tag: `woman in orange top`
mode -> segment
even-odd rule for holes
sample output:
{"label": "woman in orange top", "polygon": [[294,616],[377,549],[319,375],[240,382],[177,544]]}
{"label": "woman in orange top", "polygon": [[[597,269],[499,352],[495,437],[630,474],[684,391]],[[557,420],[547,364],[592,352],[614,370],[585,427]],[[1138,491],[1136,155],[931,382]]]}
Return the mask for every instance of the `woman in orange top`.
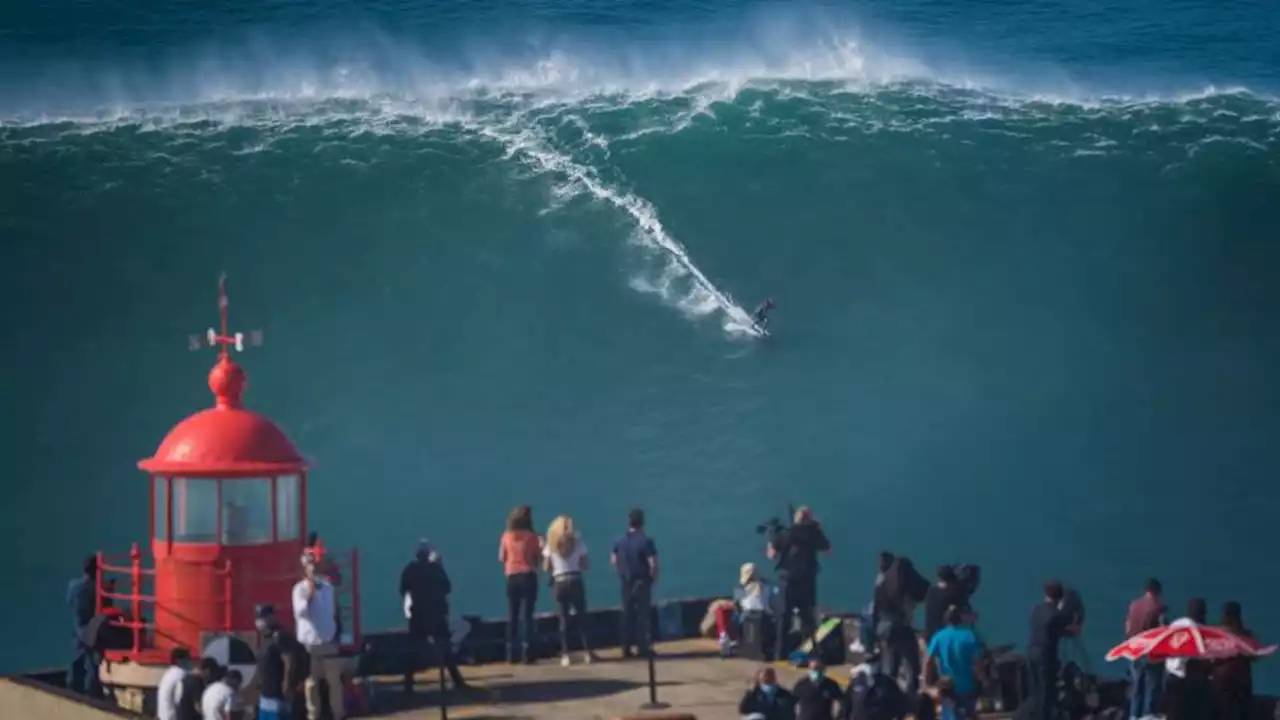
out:
{"label": "woman in orange top", "polygon": [[[527,664],[532,664],[531,644],[533,633],[533,618],[538,589],[537,570],[542,553],[541,540],[533,531],[532,512],[530,506],[517,506],[510,514],[507,520],[507,528],[500,538],[499,559],[504,568],[509,611],[507,631],[508,662],[514,664],[519,660]],[[520,638],[522,643],[521,652],[517,655],[516,630],[518,624],[522,625]]]}

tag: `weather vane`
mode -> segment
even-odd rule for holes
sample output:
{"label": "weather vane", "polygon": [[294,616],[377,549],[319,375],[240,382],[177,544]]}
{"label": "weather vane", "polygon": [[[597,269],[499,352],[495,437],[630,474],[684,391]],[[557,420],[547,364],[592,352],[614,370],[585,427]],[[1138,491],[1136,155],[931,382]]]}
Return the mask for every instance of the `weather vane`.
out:
{"label": "weather vane", "polygon": [[220,346],[220,355],[226,358],[230,347],[234,347],[237,352],[242,352],[247,344],[251,346],[260,346],[263,342],[263,331],[255,330],[247,334],[238,332],[231,335],[228,330],[228,316],[229,302],[226,290],[226,272],[220,274],[218,287],[220,324],[220,332],[213,328],[209,328],[204,338],[198,335],[189,335],[189,346],[192,351],[200,350],[204,347],[215,347]]}

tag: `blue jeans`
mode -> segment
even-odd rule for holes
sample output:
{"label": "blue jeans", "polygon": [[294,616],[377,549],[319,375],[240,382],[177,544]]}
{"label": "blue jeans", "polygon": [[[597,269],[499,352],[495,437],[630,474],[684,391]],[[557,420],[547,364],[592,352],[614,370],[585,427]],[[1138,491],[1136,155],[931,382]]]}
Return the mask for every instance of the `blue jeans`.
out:
{"label": "blue jeans", "polygon": [[257,720],[286,720],[292,716],[290,704],[286,701],[282,700],[276,700],[265,698],[260,698],[258,707]]}
{"label": "blue jeans", "polygon": [[1140,718],[1157,713],[1159,701],[1162,693],[1164,680],[1164,667],[1163,663],[1144,660],[1133,661],[1130,672],[1131,681],[1130,688],[1129,718]]}
{"label": "blue jeans", "polygon": [[977,717],[977,695],[955,693],[952,698],[944,699],[941,705],[942,709],[940,720],[972,720]]}
{"label": "blue jeans", "polygon": [[875,629],[875,624],[870,614],[864,614],[860,616],[859,631],[859,641],[863,646],[866,652],[870,653],[874,652],[876,646]]}
{"label": "blue jeans", "polygon": [[99,675],[100,658],[93,651],[82,646],[77,648],[75,657],[68,668],[66,680],[66,688],[70,691],[93,697],[98,697],[103,693]]}

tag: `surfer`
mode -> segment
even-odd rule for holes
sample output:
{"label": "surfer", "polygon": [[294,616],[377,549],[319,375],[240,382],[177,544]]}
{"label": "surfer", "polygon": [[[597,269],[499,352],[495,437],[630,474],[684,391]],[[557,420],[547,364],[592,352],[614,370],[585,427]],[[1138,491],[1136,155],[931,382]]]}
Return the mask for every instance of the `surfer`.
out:
{"label": "surfer", "polygon": [[768,314],[775,306],[774,299],[770,298],[759,304],[753,313],[752,317],[755,324],[762,330],[766,329],[768,324]]}

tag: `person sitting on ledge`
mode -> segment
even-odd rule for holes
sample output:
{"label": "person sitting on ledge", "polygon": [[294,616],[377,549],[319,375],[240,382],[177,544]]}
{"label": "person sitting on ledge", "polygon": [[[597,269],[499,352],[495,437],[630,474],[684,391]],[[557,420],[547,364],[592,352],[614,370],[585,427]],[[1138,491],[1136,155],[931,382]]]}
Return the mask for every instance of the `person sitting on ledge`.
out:
{"label": "person sitting on ledge", "polygon": [[739,711],[745,720],[792,720],[796,717],[794,699],[791,693],[778,685],[775,671],[769,667],[763,667],[757,671],[749,688],[739,703]]}
{"label": "person sitting on ledge", "polygon": [[739,584],[734,590],[734,602],[739,612],[743,614],[754,612],[773,614],[775,610],[775,589],[759,573],[757,566],[753,563],[747,562],[740,567]]}

